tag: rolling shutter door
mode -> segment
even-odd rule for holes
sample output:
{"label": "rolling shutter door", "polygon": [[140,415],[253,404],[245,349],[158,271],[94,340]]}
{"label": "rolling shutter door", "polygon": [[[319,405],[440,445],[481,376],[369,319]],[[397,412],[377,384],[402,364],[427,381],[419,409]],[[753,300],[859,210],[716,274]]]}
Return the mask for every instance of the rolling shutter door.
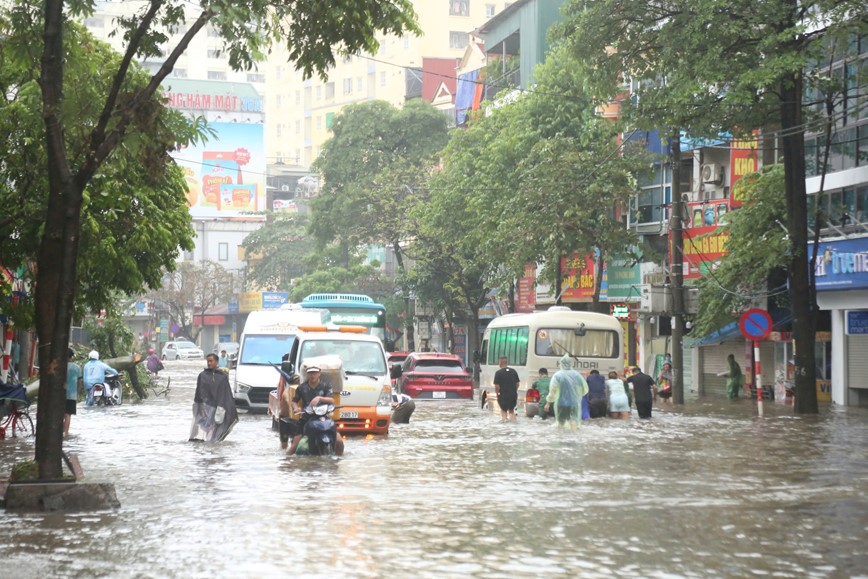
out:
{"label": "rolling shutter door", "polygon": [[847,342],[848,366],[848,388],[868,388],[868,335],[846,335]]}

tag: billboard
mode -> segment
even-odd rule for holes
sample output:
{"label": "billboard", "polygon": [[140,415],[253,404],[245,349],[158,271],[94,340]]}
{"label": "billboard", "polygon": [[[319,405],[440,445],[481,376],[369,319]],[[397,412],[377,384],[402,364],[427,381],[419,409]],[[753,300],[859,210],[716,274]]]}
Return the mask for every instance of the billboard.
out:
{"label": "billboard", "polygon": [[[691,283],[706,275],[715,268],[723,256],[728,253],[727,244],[729,240],[729,232],[725,229],[719,229],[719,225],[725,224],[727,215],[731,208],[729,199],[721,199],[704,202],[687,203],[689,218],[685,223],[685,228],[682,232],[683,248],[683,278],[686,283]],[[671,252],[671,231],[670,233],[670,254]]]}
{"label": "billboard", "polygon": [[266,166],[264,144],[264,124],[226,123],[214,122],[207,125],[217,133],[206,142],[200,142],[182,149],[175,153],[174,158],[184,171],[188,189],[187,198],[191,216],[195,218],[210,217],[233,217],[265,210],[266,196]]}

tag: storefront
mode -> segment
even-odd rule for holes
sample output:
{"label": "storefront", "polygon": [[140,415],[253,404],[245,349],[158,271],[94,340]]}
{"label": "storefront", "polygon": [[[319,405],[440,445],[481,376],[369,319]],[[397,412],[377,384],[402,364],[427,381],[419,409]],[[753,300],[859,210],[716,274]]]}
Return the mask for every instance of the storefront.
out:
{"label": "storefront", "polygon": [[816,271],[817,300],[821,310],[829,311],[831,316],[831,399],[834,403],[849,406],[868,406],[868,236],[833,241],[821,242],[818,249]]}

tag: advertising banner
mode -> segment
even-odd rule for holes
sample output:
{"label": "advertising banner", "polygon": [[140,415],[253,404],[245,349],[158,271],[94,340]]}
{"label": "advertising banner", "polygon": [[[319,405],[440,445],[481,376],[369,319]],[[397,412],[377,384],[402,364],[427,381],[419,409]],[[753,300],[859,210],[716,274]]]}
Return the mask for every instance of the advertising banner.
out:
{"label": "advertising banner", "polygon": [[641,284],[640,268],[638,263],[631,257],[612,257],[603,271],[603,278],[601,286],[600,301],[619,302],[639,302],[641,295],[639,288]]}
{"label": "advertising banner", "polygon": [[245,293],[241,293],[238,300],[240,313],[248,313],[254,311],[262,310],[262,292],[247,292]]}
{"label": "advertising banner", "polygon": [[524,276],[518,279],[516,297],[516,313],[528,313],[533,312],[535,308],[536,278],[536,268],[535,264],[526,264],[525,269]]}
{"label": "advertising banner", "polygon": [[[868,238],[857,238],[830,242],[821,242],[819,246],[815,271],[817,291],[845,290],[864,289],[868,288]],[[813,244],[809,244],[808,260],[813,252]]]}
{"label": "advertising banner", "polygon": [[[696,202],[687,204],[690,217],[682,233],[683,243],[683,276],[685,281],[698,279],[706,275],[715,268],[720,259],[728,253],[727,245],[729,238],[728,231],[719,229],[719,225],[724,224],[730,207],[728,198],[703,202]],[[670,252],[671,250],[671,234],[670,236]]]}
{"label": "advertising banner", "polygon": [[228,217],[239,216],[246,213],[265,210],[266,164],[265,160],[263,124],[229,123],[214,122],[207,125],[216,131],[217,136],[180,150],[173,156],[184,171],[188,189],[187,198],[193,218],[210,217]]}
{"label": "advertising banner", "polygon": [[279,309],[284,304],[288,302],[288,292],[262,292],[262,309]]}
{"label": "advertising banner", "polygon": [[571,259],[561,258],[562,281],[562,302],[567,303],[592,302],[593,298],[595,282],[595,254],[588,254],[584,256],[574,255]]}
{"label": "advertising banner", "polygon": [[453,345],[453,353],[461,357],[463,365],[467,367],[468,363],[467,340],[467,327],[462,325],[455,325],[453,329],[454,342]]}
{"label": "advertising banner", "polygon": [[[730,190],[735,194],[737,191],[734,184],[745,175],[758,171],[758,163],[759,132],[754,130],[752,136],[745,139],[737,139],[732,141],[730,155]],[[735,208],[740,207],[742,203],[742,199],[734,196],[730,207]]]}

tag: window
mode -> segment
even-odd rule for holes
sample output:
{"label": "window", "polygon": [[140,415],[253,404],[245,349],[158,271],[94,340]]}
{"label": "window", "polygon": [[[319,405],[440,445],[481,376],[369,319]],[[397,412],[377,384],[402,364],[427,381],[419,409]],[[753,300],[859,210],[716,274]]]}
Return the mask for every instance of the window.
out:
{"label": "window", "polygon": [[469,0],[450,0],[449,14],[452,16],[469,16]]}
{"label": "window", "polygon": [[669,169],[661,169],[661,165],[656,165],[651,173],[640,176],[639,181],[640,190],[631,207],[631,222],[636,223],[654,223],[663,221],[665,217],[664,212],[665,205],[668,201],[670,189],[668,183],[671,176]]}
{"label": "window", "polygon": [[386,72],[380,72],[380,85],[381,87],[385,87],[386,85]]}
{"label": "window", "polygon": [[218,261],[228,261],[228,243],[224,242],[218,243]]}
{"label": "window", "polygon": [[321,100],[322,94],[322,86],[320,85],[315,88],[315,97],[317,101]]}
{"label": "window", "polygon": [[450,48],[467,48],[469,41],[469,37],[468,33],[464,32],[454,31],[449,31],[449,44]]}
{"label": "window", "polygon": [[283,126],[282,124],[278,124],[276,127],[276,136],[279,138],[283,137],[282,136],[282,130]]}
{"label": "window", "polygon": [[346,95],[352,94],[352,78],[348,78],[343,80],[343,94]]}
{"label": "window", "polygon": [[100,28],[104,27],[104,20],[102,17],[98,17],[94,16],[95,17],[90,17],[85,20],[85,26],[89,28]]}
{"label": "window", "polygon": [[299,90],[298,89],[295,93],[295,103],[296,105],[300,105],[301,103],[301,91]]}
{"label": "window", "polygon": [[325,115],[326,128],[328,129],[331,128],[334,124],[334,118],[335,114],[334,112],[330,112]]}
{"label": "window", "polygon": [[207,52],[207,57],[210,58],[220,58],[220,51],[217,49],[208,49]]}
{"label": "window", "polygon": [[335,86],[334,82],[330,82],[325,85],[325,96],[326,100],[333,100],[335,96]]}
{"label": "window", "polygon": [[301,120],[296,120],[295,123],[295,130],[296,134],[300,134],[301,132]]}
{"label": "window", "polygon": [[583,336],[576,336],[574,329],[565,329],[552,328],[537,330],[535,348],[535,353],[540,356],[551,356],[560,357],[567,353],[580,358],[614,358],[619,356],[619,345],[617,332],[607,330],[587,330]]}
{"label": "window", "polygon": [[210,38],[219,38],[220,36],[220,32],[212,26],[208,25],[206,28],[207,37]]}
{"label": "window", "polygon": [[491,18],[495,15],[496,9],[496,5],[494,4],[486,4],[485,7],[485,14],[486,18],[490,19]]}
{"label": "window", "polygon": [[359,92],[359,93],[363,92],[363,81],[362,77],[357,77],[356,87],[357,92]]}
{"label": "window", "polygon": [[226,80],[227,76],[225,71],[218,71],[210,70],[207,75],[209,80]]}
{"label": "window", "polygon": [[253,83],[265,83],[265,75],[261,73],[247,73],[247,81]]}
{"label": "window", "polygon": [[180,68],[174,68],[172,74],[177,78],[187,78],[187,73],[186,69]]}
{"label": "window", "polygon": [[500,356],[506,356],[510,366],[525,366],[527,362],[529,328],[526,326],[521,327],[503,328],[493,329],[490,334],[488,353],[488,365],[497,365]]}
{"label": "window", "polygon": [[321,130],[322,128],[322,117],[321,115],[317,115],[316,120],[316,128],[317,130]]}
{"label": "window", "polygon": [[281,94],[277,94],[275,98],[275,104],[277,108],[280,108],[282,105],[282,96]]}

